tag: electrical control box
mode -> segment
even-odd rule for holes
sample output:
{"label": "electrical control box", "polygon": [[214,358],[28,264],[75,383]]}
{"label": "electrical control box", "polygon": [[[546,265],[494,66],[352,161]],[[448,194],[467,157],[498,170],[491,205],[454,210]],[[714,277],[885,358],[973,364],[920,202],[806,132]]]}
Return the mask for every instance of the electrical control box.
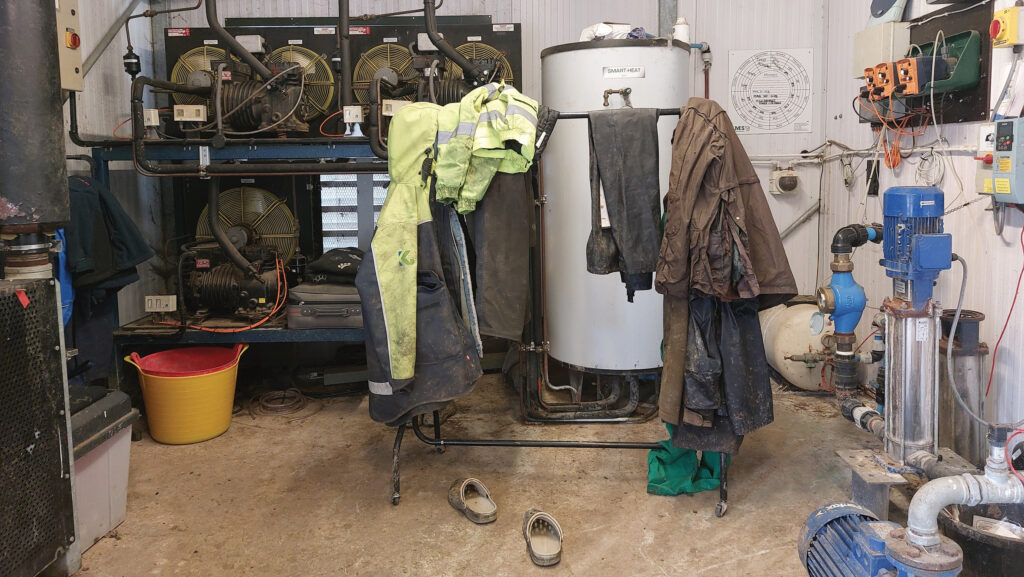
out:
{"label": "electrical control box", "polygon": [[888,98],[895,91],[896,83],[896,65],[892,62],[885,62],[875,66],[874,71],[874,87],[871,92],[871,100],[880,100]]}
{"label": "electrical control box", "polygon": [[903,58],[908,52],[910,45],[910,28],[907,22],[890,22],[868,28],[856,34],[854,40],[853,65],[853,75],[857,78],[863,77],[866,69],[873,68],[880,62],[892,62]]}
{"label": "electrical control box", "polygon": [[83,91],[83,62],[79,22],[78,0],[55,0],[57,25],[56,36],[58,48],[61,86],[63,90]]}
{"label": "electrical control box", "polygon": [[992,177],[993,181],[994,199],[999,202],[1019,204],[1024,202],[1024,141],[1024,118],[1015,118],[996,122],[995,129],[995,148]]}
{"label": "electrical control box", "polygon": [[1009,47],[1024,44],[1024,31],[1021,27],[1022,14],[1024,14],[1024,7],[1014,6],[1006,9],[995,11],[990,27],[990,34],[993,47]]}
{"label": "electrical control box", "polygon": [[895,63],[897,83],[896,92],[906,95],[916,95],[926,92],[926,87],[932,80],[939,81],[944,80],[949,77],[948,64],[944,58],[916,57],[899,60]]}

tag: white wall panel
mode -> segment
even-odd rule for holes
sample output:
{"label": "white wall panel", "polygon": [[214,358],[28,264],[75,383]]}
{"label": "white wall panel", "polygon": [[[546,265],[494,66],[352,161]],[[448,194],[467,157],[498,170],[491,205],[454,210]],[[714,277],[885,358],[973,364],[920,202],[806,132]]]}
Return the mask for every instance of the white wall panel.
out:
{"label": "white wall panel", "polygon": [[[130,90],[130,77],[123,71],[122,56],[126,50],[126,40],[122,29],[85,78],[84,91],[77,96],[80,134],[110,139],[115,126],[129,116]],[[162,246],[163,223],[158,183],[153,179],[138,176],[129,163],[112,163],[111,168],[111,189],[126,211],[133,219],[152,247]],[[130,0],[110,0],[102,2],[83,0],[80,4],[80,21],[83,57],[89,55],[110,25],[130,4]],[[167,289],[164,279],[158,275],[150,262],[139,266],[140,280],[119,292],[119,314],[121,322],[131,321],[143,315],[143,298],[145,294],[163,294]],[[149,64],[152,60],[151,28],[147,19],[137,19],[132,22],[131,34],[135,51],[141,56],[144,65],[143,74],[150,73]],[[87,174],[88,166],[78,161],[69,162],[69,172]],[[77,147],[67,140],[67,154],[90,154],[89,150]],[[142,1],[135,11],[140,12],[148,8],[148,2]],[[121,126],[120,135],[130,135],[130,126]]]}

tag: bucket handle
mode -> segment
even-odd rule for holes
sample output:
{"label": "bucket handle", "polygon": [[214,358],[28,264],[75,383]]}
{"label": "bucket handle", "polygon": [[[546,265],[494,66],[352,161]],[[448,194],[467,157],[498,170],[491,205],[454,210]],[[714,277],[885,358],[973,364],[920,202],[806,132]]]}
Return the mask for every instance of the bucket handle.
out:
{"label": "bucket handle", "polygon": [[234,348],[235,356],[235,362],[238,362],[242,354],[249,348],[249,344],[240,343],[236,343]]}
{"label": "bucket handle", "polygon": [[[123,360],[128,363],[136,367],[136,369],[142,374],[141,363],[141,358],[136,351],[131,353],[131,354],[124,357]],[[145,379],[141,377],[140,373],[139,384],[140,388],[144,391],[145,387]]]}

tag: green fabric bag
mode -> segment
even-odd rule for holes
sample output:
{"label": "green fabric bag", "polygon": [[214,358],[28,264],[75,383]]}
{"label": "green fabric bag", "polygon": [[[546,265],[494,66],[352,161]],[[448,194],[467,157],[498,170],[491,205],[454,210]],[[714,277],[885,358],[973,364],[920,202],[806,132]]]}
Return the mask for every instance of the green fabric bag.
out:
{"label": "green fabric bag", "polygon": [[[695,450],[678,448],[671,445],[671,440],[659,442],[662,448],[651,450],[648,455],[648,479],[647,492],[654,495],[669,496],[695,493],[718,489],[721,477],[720,454],[716,452],[703,452],[700,458]],[[666,422],[669,439],[673,436],[675,426]],[[727,456],[727,467],[732,457]]]}

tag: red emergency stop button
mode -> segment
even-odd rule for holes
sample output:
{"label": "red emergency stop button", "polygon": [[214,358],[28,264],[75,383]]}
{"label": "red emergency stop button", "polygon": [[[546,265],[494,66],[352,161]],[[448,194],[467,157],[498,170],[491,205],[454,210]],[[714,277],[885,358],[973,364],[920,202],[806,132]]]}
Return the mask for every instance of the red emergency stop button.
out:
{"label": "red emergency stop button", "polygon": [[73,49],[79,49],[81,42],[80,35],[70,30],[66,31],[65,40],[67,47]]}
{"label": "red emergency stop button", "polygon": [[990,37],[994,39],[998,37],[1002,29],[1002,22],[997,19],[991,21],[990,28]]}
{"label": "red emergency stop button", "polygon": [[974,157],[975,160],[983,161],[985,164],[989,165],[993,164],[994,158],[992,153],[988,153],[982,157]]}

